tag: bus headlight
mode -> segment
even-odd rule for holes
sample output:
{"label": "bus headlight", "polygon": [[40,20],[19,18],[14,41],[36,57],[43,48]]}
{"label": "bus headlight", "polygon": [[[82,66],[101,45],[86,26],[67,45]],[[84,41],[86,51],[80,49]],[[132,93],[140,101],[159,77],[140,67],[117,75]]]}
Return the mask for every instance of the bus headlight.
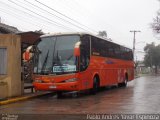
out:
{"label": "bus headlight", "polygon": [[78,80],[77,78],[73,78],[69,79],[64,81],[65,82],[74,82]]}
{"label": "bus headlight", "polygon": [[44,81],[38,79],[33,82],[41,83]]}

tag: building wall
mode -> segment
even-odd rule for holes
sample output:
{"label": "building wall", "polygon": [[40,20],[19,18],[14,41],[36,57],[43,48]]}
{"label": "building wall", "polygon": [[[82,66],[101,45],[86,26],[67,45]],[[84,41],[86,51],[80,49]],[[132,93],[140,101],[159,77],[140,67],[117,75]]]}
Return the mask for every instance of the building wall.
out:
{"label": "building wall", "polygon": [[[21,76],[21,45],[20,36],[11,34],[3,34],[1,35],[0,36],[0,48],[7,48],[7,63],[6,61],[7,67],[7,74],[3,75],[0,75],[0,98],[9,97],[18,96],[22,94],[22,90],[21,85],[22,85]],[[1,57],[0,59],[2,59]]]}

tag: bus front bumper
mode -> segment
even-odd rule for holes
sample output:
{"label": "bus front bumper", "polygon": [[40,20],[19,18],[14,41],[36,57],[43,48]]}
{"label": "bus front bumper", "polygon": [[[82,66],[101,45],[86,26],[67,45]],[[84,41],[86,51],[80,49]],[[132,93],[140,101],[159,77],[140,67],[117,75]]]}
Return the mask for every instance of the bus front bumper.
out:
{"label": "bus front bumper", "polygon": [[35,88],[35,90],[48,91],[78,91],[79,89],[78,83],[77,82],[73,82],[61,83],[42,83],[34,82],[33,84]]}

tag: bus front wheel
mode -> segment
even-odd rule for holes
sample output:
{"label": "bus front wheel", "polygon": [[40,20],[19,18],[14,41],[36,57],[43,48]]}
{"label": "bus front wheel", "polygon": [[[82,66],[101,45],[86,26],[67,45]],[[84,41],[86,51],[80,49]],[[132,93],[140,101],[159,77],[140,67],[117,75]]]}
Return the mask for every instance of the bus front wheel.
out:
{"label": "bus front wheel", "polygon": [[61,91],[57,91],[57,98],[59,99],[63,97],[63,92]]}
{"label": "bus front wheel", "polygon": [[99,87],[99,83],[97,77],[94,77],[93,82],[93,86],[91,90],[91,94],[95,95],[97,92]]}

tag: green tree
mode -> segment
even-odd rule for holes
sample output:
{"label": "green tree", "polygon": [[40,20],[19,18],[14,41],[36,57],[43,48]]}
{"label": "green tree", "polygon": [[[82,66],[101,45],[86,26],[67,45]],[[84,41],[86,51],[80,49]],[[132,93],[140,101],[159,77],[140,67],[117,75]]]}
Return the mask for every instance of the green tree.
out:
{"label": "green tree", "polygon": [[160,65],[160,45],[157,45],[157,47],[153,41],[151,44],[147,44],[144,48],[145,54],[146,52],[144,59],[144,63],[147,67],[148,66],[152,68],[154,65],[155,67],[155,73],[157,73],[157,70]]}
{"label": "green tree", "polygon": [[105,31],[99,31],[98,34],[98,36],[105,37],[107,37],[107,32]]}
{"label": "green tree", "polygon": [[[159,40],[160,38],[160,8],[157,12],[157,14],[155,18],[154,18],[152,23],[151,24],[152,29],[155,34]],[[160,0],[158,0],[159,1],[160,3]]]}
{"label": "green tree", "polygon": [[35,32],[40,34],[44,34],[44,33],[41,29],[39,30],[35,30]]}

